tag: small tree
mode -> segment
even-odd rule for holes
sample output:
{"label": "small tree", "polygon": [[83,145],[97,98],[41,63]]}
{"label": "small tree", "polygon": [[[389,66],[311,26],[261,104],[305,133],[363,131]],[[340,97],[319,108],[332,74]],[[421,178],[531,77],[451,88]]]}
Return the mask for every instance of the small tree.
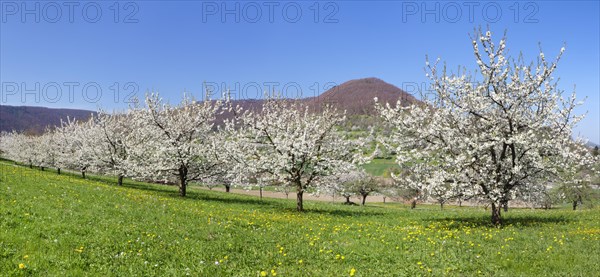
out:
{"label": "small tree", "polygon": [[378,193],[383,196],[383,203],[386,203],[386,199],[389,197],[390,198],[394,198],[398,196],[397,190],[393,180],[390,176],[386,176],[388,177],[375,177],[379,185]]}
{"label": "small tree", "polygon": [[371,193],[378,192],[379,190],[379,184],[376,178],[375,178],[371,176],[367,176],[367,177],[363,179],[356,183],[354,189],[361,197],[361,205],[365,206],[367,196],[371,194]]}
{"label": "small tree", "polygon": [[354,196],[359,195],[357,189],[356,184],[368,176],[365,171],[355,167],[352,167],[349,171],[340,173],[322,178],[321,179],[320,190],[332,195],[333,196],[337,195],[341,196],[346,199],[344,204],[350,205],[355,204],[349,199]]}
{"label": "small tree", "polygon": [[361,205],[365,205],[366,199],[371,193],[378,192],[380,191],[380,180],[370,175],[363,169],[355,167],[348,171],[326,178],[323,185],[322,183],[322,189],[327,192],[335,195],[339,195],[345,198],[346,200],[345,204],[353,204],[350,200],[351,197],[356,196],[361,196]]}
{"label": "small tree", "polygon": [[287,200],[288,198],[289,200],[289,195],[290,193],[294,188],[291,184],[287,183],[283,183],[285,184],[280,184],[275,187],[276,190],[280,192],[285,194]]}
{"label": "small tree", "polygon": [[599,174],[592,163],[588,166],[564,167],[560,169],[561,173],[563,176],[561,183],[556,188],[559,196],[562,200],[566,200],[572,204],[572,209],[575,210],[586,201],[592,201],[595,197],[595,191],[592,187],[592,179]]}
{"label": "small tree", "polygon": [[453,187],[451,183],[449,182],[443,182],[443,183],[433,186],[432,185],[426,193],[427,196],[433,199],[438,203],[440,204],[440,209],[444,209],[444,204],[446,203],[455,197]]}

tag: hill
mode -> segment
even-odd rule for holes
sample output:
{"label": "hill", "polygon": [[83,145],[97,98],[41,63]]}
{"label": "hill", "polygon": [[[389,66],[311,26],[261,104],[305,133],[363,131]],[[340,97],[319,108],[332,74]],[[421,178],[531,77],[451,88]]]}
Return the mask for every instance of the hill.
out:
{"label": "hill", "polygon": [[316,97],[306,98],[307,103],[311,106],[317,107],[326,104],[330,104],[342,110],[346,110],[349,115],[374,115],[374,98],[377,97],[381,103],[386,103],[394,104],[400,99],[403,105],[409,105],[413,103],[420,102],[416,98],[399,88],[380,79],[371,77],[367,78],[351,80],[334,87]]}
{"label": "hill", "polygon": [[[346,110],[347,114],[351,116],[356,115],[374,115],[374,98],[377,97],[380,102],[394,104],[400,99],[404,105],[421,102],[414,97],[401,89],[378,78],[371,77],[369,78],[356,79],[345,82],[326,91],[319,96],[303,98],[298,100],[305,103],[313,110],[318,110],[324,105],[331,105],[340,110]],[[246,110],[256,110],[261,108],[263,99],[241,99],[239,100],[234,100],[234,104],[239,106]]]}

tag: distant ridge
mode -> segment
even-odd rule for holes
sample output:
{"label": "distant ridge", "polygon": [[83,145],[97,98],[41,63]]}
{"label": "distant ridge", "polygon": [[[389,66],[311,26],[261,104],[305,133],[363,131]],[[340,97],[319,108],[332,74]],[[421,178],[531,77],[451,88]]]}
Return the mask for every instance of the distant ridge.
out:
{"label": "distant ridge", "polygon": [[16,106],[0,105],[0,132],[8,132],[13,131],[26,132],[30,134],[40,134],[48,127],[60,126],[61,122],[61,119],[65,120],[68,118],[82,120],[87,120],[95,112],[87,110],[73,109],[58,109],[42,107],[26,106]]}

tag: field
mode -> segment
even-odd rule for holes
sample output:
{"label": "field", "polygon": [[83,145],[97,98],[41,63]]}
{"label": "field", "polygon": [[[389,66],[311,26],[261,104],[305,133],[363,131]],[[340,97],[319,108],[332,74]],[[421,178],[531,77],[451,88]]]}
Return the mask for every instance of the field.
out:
{"label": "field", "polygon": [[451,207],[441,211],[438,206],[419,205],[414,211],[397,204],[380,204],[363,207],[317,202],[306,202],[307,213],[296,213],[293,200],[275,199],[259,200],[255,197],[196,189],[190,189],[188,198],[178,198],[176,188],[128,181],[123,187],[117,187],[110,178],[92,181],[73,176],[15,166],[9,163],[0,162],[0,276],[36,275],[47,276],[77,275],[128,276],[349,276],[493,276],[598,276],[600,272],[600,209],[596,208],[573,212],[565,208],[550,210],[513,209],[504,215],[507,223],[503,228],[490,227],[488,212],[481,208]]}
{"label": "field", "polygon": [[398,167],[394,159],[373,159],[371,162],[362,166],[369,174],[376,176],[384,176],[388,172],[390,168],[393,168]]}

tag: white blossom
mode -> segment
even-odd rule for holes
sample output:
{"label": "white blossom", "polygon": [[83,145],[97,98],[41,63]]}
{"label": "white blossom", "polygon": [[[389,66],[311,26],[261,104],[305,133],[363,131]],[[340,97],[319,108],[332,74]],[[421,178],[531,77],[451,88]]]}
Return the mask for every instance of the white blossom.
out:
{"label": "white blossom", "polygon": [[[572,113],[577,105],[574,94],[565,100],[551,76],[560,57],[550,63],[545,61],[537,65],[533,71],[524,63],[505,57],[504,38],[500,43],[500,47],[494,47],[489,30],[485,35],[479,34],[479,43],[473,43],[473,48],[481,76],[461,75],[448,75],[445,70],[438,72],[435,67],[430,68],[430,74],[435,90],[433,99],[426,105],[420,104],[404,107],[399,103],[394,107],[377,103],[377,108],[383,118],[396,128],[385,144],[398,154],[396,161],[409,175],[396,176],[397,181],[426,192],[440,199],[456,194],[472,198],[481,198],[492,205],[492,219],[495,224],[501,223],[500,207],[516,196],[565,175],[560,173],[568,165],[585,166],[591,164],[588,151],[582,151],[583,146],[572,139],[572,128],[583,118]],[[573,174],[566,181],[578,179]],[[480,51],[477,44],[484,46]]]}

